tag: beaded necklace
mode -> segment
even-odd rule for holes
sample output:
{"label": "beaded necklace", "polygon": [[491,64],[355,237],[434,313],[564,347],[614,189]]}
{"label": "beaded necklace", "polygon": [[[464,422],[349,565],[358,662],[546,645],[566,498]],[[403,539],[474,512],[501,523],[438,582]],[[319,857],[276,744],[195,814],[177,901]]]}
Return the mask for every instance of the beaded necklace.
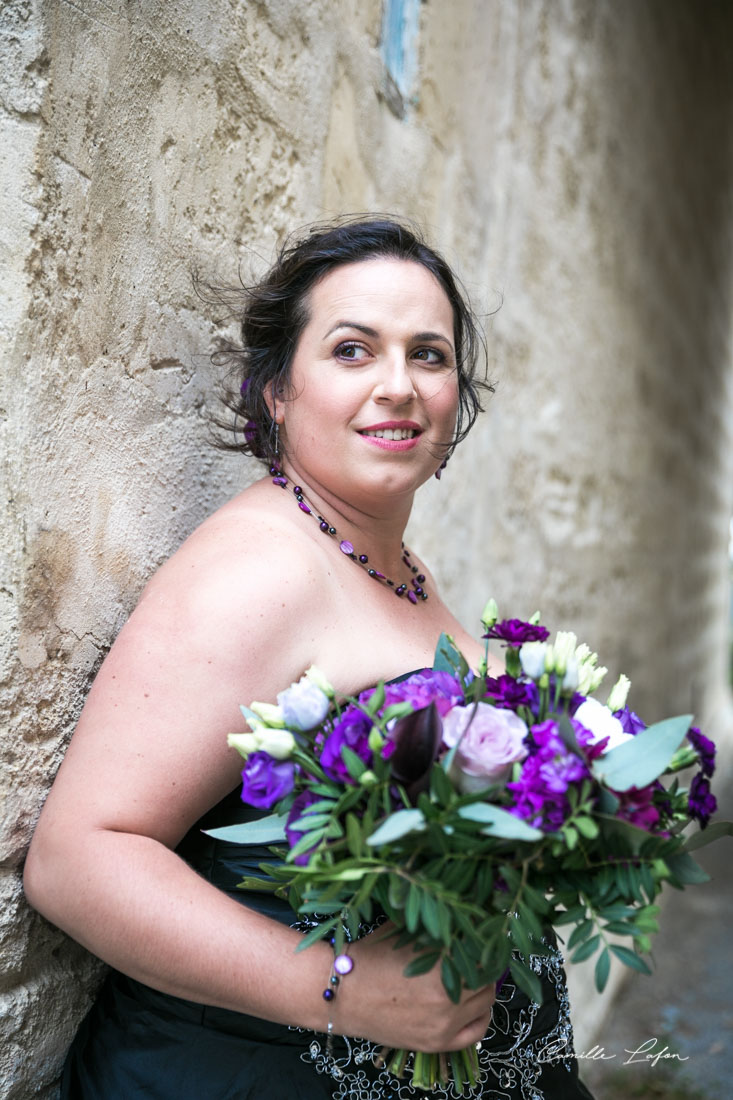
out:
{"label": "beaded necklace", "polygon": [[[411,587],[404,583],[398,583],[370,565],[367,555],[357,553],[350,541],[340,538],[336,529],[327,519],[317,513],[306,500],[303,488],[299,485],[293,485],[292,491],[301,511],[310,516],[319,524],[319,529],[329,537],[339,539],[339,548],[344,555],[365,570],[368,575],[382,584],[390,587],[399,598],[406,597],[411,604],[415,605],[428,599],[428,592],[423,588],[426,578],[412,562],[409,549],[402,543],[402,560],[412,574],[410,581]],[[288,479],[276,464],[270,467],[273,484],[286,489],[289,483]]]}

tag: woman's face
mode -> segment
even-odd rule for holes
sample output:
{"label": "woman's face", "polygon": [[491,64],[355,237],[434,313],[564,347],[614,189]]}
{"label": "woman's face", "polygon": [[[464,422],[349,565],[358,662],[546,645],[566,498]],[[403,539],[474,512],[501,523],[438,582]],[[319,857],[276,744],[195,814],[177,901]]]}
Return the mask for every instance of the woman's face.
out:
{"label": "woman's face", "polygon": [[277,407],[287,456],[301,479],[312,488],[321,487],[346,499],[375,493],[410,494],[439,468],[454,430],[458,401],[453,310],[447,295],[433,275],[420,264],[396,259],[377,258],[341,266],[325,275],[311,290],[308,301],[309,319],[301,335],[292,364],[289,391]]}

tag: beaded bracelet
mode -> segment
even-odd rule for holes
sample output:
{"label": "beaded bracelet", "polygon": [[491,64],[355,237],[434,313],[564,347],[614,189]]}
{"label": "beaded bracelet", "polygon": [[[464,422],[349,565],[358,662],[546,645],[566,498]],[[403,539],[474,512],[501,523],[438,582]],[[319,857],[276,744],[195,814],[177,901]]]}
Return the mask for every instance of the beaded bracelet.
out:
{"label": "beaded bracelet", "polygon": [[[324,1000],[330,1003],[335,997],[340,980],[351,972],[355,963],[349,955],[342,953],[335,956],[332,963],[329,984],[322,994]],[[326,1052],[331,1057],[333,1053],[333,1023],[330,1012],[327,1029]]]}

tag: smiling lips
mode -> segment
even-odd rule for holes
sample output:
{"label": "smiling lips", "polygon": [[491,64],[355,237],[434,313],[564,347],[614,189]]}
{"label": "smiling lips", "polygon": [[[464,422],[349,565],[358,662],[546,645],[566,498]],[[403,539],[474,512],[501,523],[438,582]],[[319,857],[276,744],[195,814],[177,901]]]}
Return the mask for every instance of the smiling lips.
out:
{"label": "smiling lips", "polygon": [[394,421],[372,426],[360,430],[359,434],[374,444],[384,449],[395,450],[407,450],[414,446],[423,429],[413,422],[398,422]]}

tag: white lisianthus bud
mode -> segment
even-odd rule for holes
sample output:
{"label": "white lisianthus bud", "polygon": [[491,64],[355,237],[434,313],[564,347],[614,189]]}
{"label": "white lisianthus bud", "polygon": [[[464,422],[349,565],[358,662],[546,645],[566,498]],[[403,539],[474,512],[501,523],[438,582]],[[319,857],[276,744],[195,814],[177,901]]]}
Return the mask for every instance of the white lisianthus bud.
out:
{"label": "white lisianthus bud", "polygon": [[331,700],[335,698],[335,692],[333,687],[321,671],[316,665],[312,665],[303,674]]}
{"label": "white lisianthus bud", "polygon": [[611,690],[606,705],[608,709],[612,712],[620,710],[625,706],[631,684],[629,679],[622,673]]}
{"label": "white lisianthus bud", "polygon": [[597,665],[598,657],[596,653],[592,652],[586,644],[583,643],[577,647],[575,655],[578,665],[578,691],[584,695],[590,695],[599,687],[607,671],[605,667]]}
{"label": "white lisianthus bud", "polygon": [[255,731],[252,735],[257,743],[257,750],[266,752],[270,756],[278,760],[285,760],[289,758],[297,745],[291,731],[284,729],[275,729],[263,727],[260,731]]}
{"label": "white lisianthus bud", "polygon": [[370,750],[374,753],[380,753],[386,741],[377,726],[373,726],[368,737],[368,745]]}
{"label": "white lisianthus bud", "polygon": [[253,702],[249,708],[262,720],[263,725],[278,728],[284,728],[285,724],[283,713],[280,707],[273,704],[257,702]]}
{"label": "white lisianthus bud", "polygon": [[574,656],[570,656],[567,661],[562,681],[561,688],[562,693],[571,695],[577,690],[579,678],[578,664]]}
{"label": "white lisianthus bud", "polygon": [[546,642],[525,642],[521,647],[519,653],[520,662],[525,675],[537,682],[545,672],[545,663],[548,647]]}
{"label": "white lisianthus bud", "polygon": [[545,668],[545,672],[549,674],[556,671],[556,665],[555,652],[552,643],[545,643],[546,645],[544,666]]}
{"label": "white lisianthus bud", "polygon": [[495,599],[490,598],[487,602],[483,610],[481,617],[482,624],[486,630],[490,630],[494,626],[498,619],[498,607]]}
{"label": "white lisianthus bud", "polygon": [[257,751],[258,747],[254,733],[230,733],[227,738],[228,745],[238,751],[242,757],[246,759],[251,753]]}
{"label": "white lisianthus bud", "polygon": [[566,631],[558,631],[553,644],[554,660],[554,669],[558,676],[563,676],[570,660],[575,658],[575,653],[577,645],[577,637],[574,632]]}

